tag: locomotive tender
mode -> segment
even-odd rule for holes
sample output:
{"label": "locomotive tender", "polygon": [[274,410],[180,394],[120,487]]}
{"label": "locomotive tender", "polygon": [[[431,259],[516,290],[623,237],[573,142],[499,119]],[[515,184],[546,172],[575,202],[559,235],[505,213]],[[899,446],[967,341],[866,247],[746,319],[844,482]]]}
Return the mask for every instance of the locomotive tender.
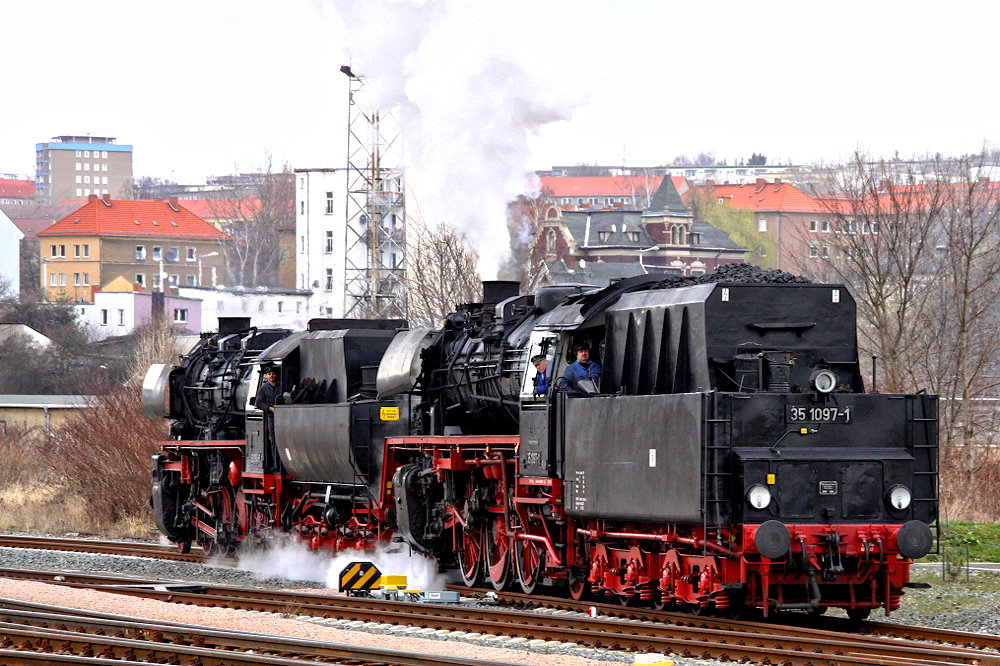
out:
{"label": "locomotive tender", "polygon": [[[286,533],[324,550],[372,550],[396,541],[459,571],[465,583],[534,590],[539,583],[563,586],[574,599],[595,593],[635,602],[719,611],[845,608],[852,618],[865,618],[873,608],[898,609],[912,561],[931,551],[938,507],[936,395],[864,393],[858,358],[854,301],[844,286],[819,284],[742,265],[697,278],[639,275],[594,291],[575,284],[544,287],[535,295],[518,295],[516,283],[484,283],[484,302],[460,306],[438,330],[412,329],[394,320],[312,320],[308,331],[258,330],[230,320],[219,334],[206,334],[179,366],[151,366],[142,389],[147,415],[172,419],[172,437],[154,457],[152,503],[159,530],[185,550],[196,541],[208,552],[226,553]],[[286,404],[275,406],[272,442],[253,403],[263,368],[278,367]],[[604,368],[599,387],[560,380],[578,343],[588,343]],[[530,357],[547,356],[551,390],[539,396]]]}

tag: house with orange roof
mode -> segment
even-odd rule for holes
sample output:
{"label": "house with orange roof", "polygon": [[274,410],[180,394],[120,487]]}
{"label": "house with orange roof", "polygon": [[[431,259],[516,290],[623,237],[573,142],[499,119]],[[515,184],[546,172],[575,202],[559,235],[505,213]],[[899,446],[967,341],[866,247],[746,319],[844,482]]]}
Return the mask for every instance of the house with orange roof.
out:
{"label": "house with orange roof", "polygon": [[753,212],[758,233],[771,235],[777,249],[776,268],[801,273],[810,269],[822,271],[821,259],[829,257],[834,247],[835,215],[827,203],[800,190],[794,185],[777,178],[771,181],[760,178],[753,183],[741,184],[718,184],[711,180],[707,180],[703,190],[722,203]]}
{"label": "house with orange roof", "polygon": [[26,205],[35,203],[36,186],[33,181],[14,178],[0,178],[0,206],[22,205]]}
{"label": "house with orange roof", "polygon": [[74,302],[93,302],[94,292],[122,276],[139,292],[166,292],[179,285],[224,284],[228,279],[225,260],[225,245],[233,242],[231,237],[180,205],[176,198],[165,200],[112,200],[108,194],[102,196],[90,195],[88,202],[39,233],[40,272],[41,284],[49,300],[68,300]]}

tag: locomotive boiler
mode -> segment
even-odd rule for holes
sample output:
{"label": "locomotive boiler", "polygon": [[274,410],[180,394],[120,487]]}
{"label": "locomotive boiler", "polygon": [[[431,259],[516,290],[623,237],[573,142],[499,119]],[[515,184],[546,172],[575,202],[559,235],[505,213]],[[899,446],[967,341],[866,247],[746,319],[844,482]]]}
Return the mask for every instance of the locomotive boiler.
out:
{"label": "locomotive boiler", "polygon": [[[936,396],[865,392],[858,357],[854,301],[844,286],[810,283],[786,274],[742,265],[697,278],[647,275],[621,280],[602,290],[562,284],[521,296],[511,283],[485,283],[483,302],[460,306],[439,329],[412,328],[397,320],[315,320],[302,332],[246,329],[206,335],[178,366],[152,366],[142,394],[148,415],[172,418],[174,436],[154,458],[152,499],[157,525],[184,550],[197,542],[207,551],[229,553],[284,533],[329,551],[401,545],[459,571],[466,584],[533,591],[539,584],[559,587],[576,599],[595,594],[633,603],[722,611],[844,608],[854,619],[899,607],[912,561],[932,551],[938,506]],[[272,428],[253,404],[263,368],[277,368],[285,402],[274,407]],[[579,344],[587,344],[604,370],[598,382],[572,384],[563,376]],[[540,393],[532,358],[546,357],[549,390]]]}

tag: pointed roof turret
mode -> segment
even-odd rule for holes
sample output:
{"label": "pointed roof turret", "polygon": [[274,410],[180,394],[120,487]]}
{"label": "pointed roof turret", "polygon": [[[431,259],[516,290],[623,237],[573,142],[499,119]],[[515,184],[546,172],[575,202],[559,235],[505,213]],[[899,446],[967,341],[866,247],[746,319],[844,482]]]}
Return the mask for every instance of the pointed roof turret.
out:
{"label": "pointed roof turret", "polygon": [[659,187],[655,193],[644,215],[652,215],[691,216],[691,211],[684,203],[671,177],[664,177]]}

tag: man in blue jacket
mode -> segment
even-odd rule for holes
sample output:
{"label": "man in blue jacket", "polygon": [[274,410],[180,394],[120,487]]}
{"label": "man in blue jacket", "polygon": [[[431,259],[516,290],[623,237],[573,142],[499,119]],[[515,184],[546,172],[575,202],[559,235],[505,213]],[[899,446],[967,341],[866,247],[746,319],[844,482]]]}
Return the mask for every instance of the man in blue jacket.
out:
{"label": "man in blue jacket", "polygon": [[564,375],[569,387],[570,395],[581,396],[587,394],[576,389],[576,383],[581,380],[592,380],[599,391],[602,368],[598,363],[590,360],[590,346],[584,342],[574,347],[576,354],[577,360],[568,366]]}

